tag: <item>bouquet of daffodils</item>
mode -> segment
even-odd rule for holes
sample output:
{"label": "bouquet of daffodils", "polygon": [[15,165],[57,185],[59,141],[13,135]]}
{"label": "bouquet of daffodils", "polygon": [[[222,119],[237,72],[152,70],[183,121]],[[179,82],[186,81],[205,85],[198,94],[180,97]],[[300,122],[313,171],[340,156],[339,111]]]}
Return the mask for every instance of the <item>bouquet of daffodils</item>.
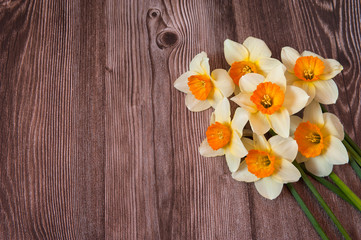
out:
{"label": "bouquet of daffodils", "polygon": [[[174,84],[175,88],[186,93],[185,102],[188,109],[196,112],[214,108],[204,141],[200,144],[199,151],[202,156],[211,157],[224,155],[230,172],[235,180],[245,182],[254,182],[257,191],[265,198],[275,199],[281,192],[285,183],[321,237],[326,240],[327,237],[291,183],[298,181],[301,177],[345,238],[350,239],[347,233],[310,181],[308,175],[314,178],[356,208],[361,211],[361,201],[332,170],[334,165],[350,163],[357,175],[361,178],[361,149],[344,132],[342,123],[334,114],[326,112],[321,105],[334,104],[338,97],[338,89],[333,78],[344,69],[338,61],[324,58],[312,52],[306,51],[301,53],[290,47],[284,47],[281,52],[282,62],[271,57],[271,52],[264,41],[253,37],[249,37],[241,44],[228,39],[224,43],[225,58],[230,67],[228,71],[221,69],[210,71],[209,60],[205,52],[196,55],[190,63],[189,70],[178,78]],[[231,118],[231,110],[228,98],[235,94],[230,100],[239,106]],[[293,115],[303,110],[303,118]],[[323,178],[328,175],[335,184]],[[251,130],[244,128],[249,121]]]}

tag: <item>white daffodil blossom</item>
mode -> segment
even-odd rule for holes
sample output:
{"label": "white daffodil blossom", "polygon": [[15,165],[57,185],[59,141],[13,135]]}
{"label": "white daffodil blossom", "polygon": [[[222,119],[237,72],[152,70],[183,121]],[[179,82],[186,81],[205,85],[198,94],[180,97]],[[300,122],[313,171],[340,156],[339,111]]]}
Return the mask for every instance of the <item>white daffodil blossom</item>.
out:
{"label": "white daffodil blossom", "polygon": [[247,110],[251,127],[254,132],[260,135],[264,135],[271,128],[279,135],[285,138],[289,137],[290,120],[290,116],[298,112],[305,107],[309,97],[304,90],[295,86],[287,86],[285,76],[284,77],[285,68],[283,65],[279,65],[268,74],[266,78],[259,74],[251,73],[243,76],[240,85],[243,90],[244,91],[230,99]]}
{"label": "white daffodil blossom", "polygon": [[258,192],[264,197],[272,200],[279,196],[282,190],[284,183],[294,182],[298,181],[301,175],[297,168],[292,163],[297,154],[297,145],[296,141],[289,137],[287,138],[283,138],[278,135],[272,137],[267,141],[263,135],[253,134],[253,140],[246,138],[241,138],[244,145],[248,151],[248,154],[240,165],[238,170],[231,175],[235,180],[247,182],[255,182],[255,186]]}
{"label": "white daffodil blossom", "polygon": [[241,140],[243,129],[248,120],[247,115],[245,110],[241,108],[237,108],[232,121],[230,117],[230,104],[227,98],[224,98],[217,106],[212,114],[210,124],[206,133],[207,138],[202,142],[199,148],[199,151],[202,156],[208,157],[212,157],[225,155],[228,167],[231,172],[233,172],[237,170],[239,166],[241,158],[248,153]]}
{"label": "white daffodil blossom", "polygon": [[271,70],[277,66],[281,65],[281,62],[276,59],[271,58],[272,53],[264,41],[260,39],[252,37],[248,37],[242,44],[236,42],[228,39],[225,40],[224,45],[224,52],[227,63],[232,67],[228,70],[230,75],[237,87],[239,84],[240,79],[245,75],[249,73],[257,73],[266,76]]}
{"label": "white daffodil blossom", "polygon": [[292,116],[291,121],[290,134],[293,135],[298,145],[298,150],[299,152],[296,159],[299,163],[304,162],[307,170],[313,174],[320,177],[328,176],[332,171],[334,165],[346,164],[348,161],[348,154],[346,149],[342,142],[344,135],[344,131],[343,126],[338,118],[333,113],[323,113],[319,104],[313,100],[304,110],[303,120],[297,116]]}
{"label": "white daffodil blossom", "polygon": [[281,57],[283,64],[287,67],[286,77],[289,85],[297,86],[305,90],[310,97],[307,106],[313,99],[316,101],[323,104],[331,104],[335,103],[338,97],[338,89],[336,84],[332,78],[334,77],[343,70],[342,65],[337,61],[333,59],[326,59],[310,51],[305,51],[300,54],[298,51],[290,47],[284,47],[281,52]]}
{"label": "white daffodil blossom", "polygon": [[205,52],[201,52],[193,58],[191,62],[190,61],[189,71],[181,75],[174,83],[175,88],[187,94],[185,99],[185,103],[188,109],[191,111],[197,112],[202,111],[211,107],[215,108],[220,101],[225,97],[229,97],[234,91],[235,85],[225,69],[216,69],[210,74],[209,60]]}

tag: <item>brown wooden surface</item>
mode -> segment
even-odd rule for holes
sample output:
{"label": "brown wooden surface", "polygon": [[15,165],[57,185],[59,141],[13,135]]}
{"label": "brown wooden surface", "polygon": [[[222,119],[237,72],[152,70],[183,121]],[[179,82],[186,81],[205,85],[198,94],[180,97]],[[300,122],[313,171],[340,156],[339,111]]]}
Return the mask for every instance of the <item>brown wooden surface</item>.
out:
{"label": "brown wooden surface", "polygon": [[[198,153],[198,146],[204,137],[211,110],[200,113],[188,112],[184,103],[185,96],[172,87],[175,79],[186,70],[192,57],[204,49],[210,57],[211,68],[228,68],[223,55],[223,41],[227,38],[241,42],[249,35],[265,39],[275,57],[279,58],[281,47],[288,45],[301,51],[307,49],[329,58],[338,59],[344,67],[343,73],[335,78],[340,92],[339,101],[328,109],[338,115],[351,137],[361,144],[361,109],[360,105],[361,71],[361,6],[359,0],[307,1],[229,1],[206,0],[178,1],[127,1],[108,0],[80,1],[0,0],[0,239],[318,239],[317,234],[286,188],[277,200],[271,201],[261,198],[252,184],[240,183],[231,178],[224,158],[203,158]],[[361,214],[321,186],[316,186],[354,240],[361,238]],[[296,187],[331,239],[340,239],[340,235],[301,181]],[[349,165],[335,167],[336,172],[360,197],[361,183]]]}

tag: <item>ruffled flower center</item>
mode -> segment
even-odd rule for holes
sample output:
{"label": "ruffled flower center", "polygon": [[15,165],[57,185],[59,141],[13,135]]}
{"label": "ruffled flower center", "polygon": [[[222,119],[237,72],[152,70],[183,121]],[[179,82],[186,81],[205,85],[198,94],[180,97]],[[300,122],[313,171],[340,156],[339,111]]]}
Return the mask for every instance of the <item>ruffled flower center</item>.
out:
{"label": "ruffled flower center", "polygon": [[249,173],[250,172],[259,178],[262,178],[267,177],[273,174],[275,170],[275,165],[276,157],[264,151],[262,151],[253,149],[248,152],[248,154],[245,159],[248,169]]}
{"label": "ruffled flower center", "polygon": [[284,99],[284,93],[277,84],[269,82],[263,82],[265,83],[260,83],[257,87],[257,88],[253,93],[251,97],[251,101],[256,104],[257,109],[263,113],[264,114],[268,114],[270,115],[279,110],[282,105],[283,105]]}
{"label": "ruffled flower center", "polygon": [[307,158],[316,157],[316,156],[320,155],[324,147],[323,137],[320,128],[315,124],[313,124],[308,121],[306,122],[300,123],[296,130],[294,134],[296,142],[297,142],[299,152]]}
{"label": "ruffled flower center", "polygon": [[299,57],[296,61],[295,67],[294,68],[294,72],[295,74],[298,78],[309,82],[318,80],[320,75],[323,73],[325,67],[323,62],[317,57],[310,56],[307,56],[303,57]]}
{"label": "ruffled flower center", "polygon": [[193,75],[188,78],[188,85],[190,90],[197,100],[206,100],[213,88],[213,84],[209,76],[204,74],[205,75]]}
{"label": "ruffled flower center", "polygon": [[215,123],[209,126],[206,132],[207,139],[208,143],[213,150],[217,150],[225,146],[230,142],[232,133],[230,128],[228,125],[222,124],[218,122],[215,122]]}
{"label": "ruffled flower center", "polygon": [[254,63],[247,61],[238,61],[233,63],[232,63],[229,73],[230,76],[233,80],[236,85],[239,86],[239,81],[241,77],[249,73],[257,73],[258,71],[256,66]]}

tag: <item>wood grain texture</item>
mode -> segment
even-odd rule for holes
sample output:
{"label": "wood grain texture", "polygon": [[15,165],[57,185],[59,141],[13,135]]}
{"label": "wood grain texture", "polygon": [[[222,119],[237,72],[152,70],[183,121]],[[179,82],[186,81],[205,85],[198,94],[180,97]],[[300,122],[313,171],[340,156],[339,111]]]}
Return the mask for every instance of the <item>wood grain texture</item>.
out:
{"label": "wood grain texture", "polygon": [[0,7],[1,37],[1,105],[1,167],[0,209],[1,213],[0,239],[95,239],[104,237],[104,189],[105,124],[104,105],[104,67],[105,55],[100,38],[103,30],[100,25],[104,18],[102,10],[98,13],[99,1],[95,6],[84,4],[79,1],[71,1],[59,3],[44,1],[4,1]]}
{"label": "wood grain texture", "polygon": [[[317,239],[318,236],[286,188],[277,200],[269,201],[260,196],[253,185],[238,182],[232,179],[223,157],[203,159],[198,152],[198,146],[204,138],[211,110],[198,113],[188,112],[184,103],[185,96],[173,87],[174,80],[186,70],[192,57],[201,51],[207,51],[212,69],[228,67],[223,55],[223,41],[227,38],[241,42],[250,35],[265,40],[275,57],[279,58],[282,46],[290,46],[300,51],[311,50],[323,56],[339,60],[345,69],[335,80],[339,88],[339,101],[327,108],[338,115],[351,137],[361,144],[360,72],[361,68],[361,6],[359,0],[307,1],[248,1],[184,0],[118,1],[114,0],[32,1],[0,0],[0,239]],[[353,239],[361,239],[361,214],[321,186],[315,184]],[[295,186],[331,239],[341,239],[340,235],[301,181]],[[335,167],[335,172],[361,197],[360,182],[349,165]]]}

